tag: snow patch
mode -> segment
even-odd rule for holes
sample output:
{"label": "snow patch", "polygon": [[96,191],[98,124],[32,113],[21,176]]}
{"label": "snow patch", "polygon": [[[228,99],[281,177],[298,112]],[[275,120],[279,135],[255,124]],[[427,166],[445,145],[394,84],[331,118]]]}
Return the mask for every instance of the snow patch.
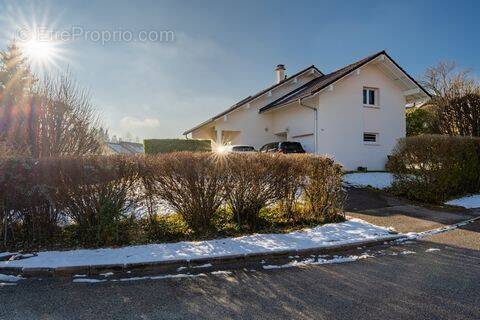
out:
{"label": "snow patch", "polygon": [[359,260],[373,257],[372,255],[364,254],[362,255],[358,255],[344,256],[346,257],[340,256],[334,256],[333,259],[327,259],[319,258],[316,260],[313,258],[309,258],[304,260],[298,261],[297,260],[281,265],[266,265],[262,268],[267,270],[276,269],[281,269],[286,268],[299,267],[311,265],[339,264],[342,263],[353,262]]}
{"label": "snow patch", "polygon": [[401,239],[396,240],[397,243],[408,243],[412,242],[408,240],[414,240],[442,233],[454,230],[458,228],[469,224],[475,221],[480,219],[480,217],[476,217],[471,219],[464,221],[451,225],[446,226],[435,229],[429,230],[422,232],[417,233],[413,232],[412,232],[405,234],[407,238]]}
{"label": "snow patch", "polygon": [[205,264],[191,267],[194,268],[207,268],[212,267],[212,264],[211,263],[207,263]]}
{"label": "snow patch", "polygon": [[112,281],[116,282],[117,281],[126,282],[130,281],[149,280],[171,279],[174,278],[189,278],[202,277],[207,275],[203,273],[199,273],[201,274],[171,274],[156,276],[152,276],[134,277],[111,280]]}
{"label": "snow patch", "polygon": [[109,272],[105,273],[101,273],[100,275],[104,277],[109,277],[114,275],[114,273],[112,272]]}
{"label": "snow patch", "polygon": [[372,187],[378,189],[386,189],[390,187],[393,183],[394,179],[392,174],[387,172],[367,172],[365,173],[352,173],[344,175],[343,179],[344,183],[348,186],[357,187]]}
{"label": "snow patch", "polygon": [[214,271],[210,273],[213,275],[230,275],[233,273],[230,271]]}
{"label": "snow patch", "polygon": [[427,252],[436,252],[441,250],[437,248],[430,248],[424,251]]}
{"label": "snow patch", "polygon": [[74,280],[73,278],[73,282],[78,283],[99,283],[107,281],[108,280],[102,279],[84,278],[75,278]]}
{"label": "snow patch", "polygon": [[234,238],[228,238],[194,242],[185,242],[131,246],[121,248],[87,249],[64,251],[52,251],[40,252],[36,255],[26,259],[11,261],[0,261],[0,267],[14,267],[49,268],[139,263],[159,262],[183,259],[187,260],[255,254],[268,254],[280,251],[328,248],[334,246],[350,244],[363,241],[392,239],[392,235],[387,228],[376,226],[359,219],[351,219],[342,223],[335,223],[283,234],[256,234]]}
{"label": "snow patch", "polygon": [[4,274],[0,274],[0,282],[16,282],[20,280],[25,279],[23,277],[19,276],[8,275]]}
{"label": "snow patch", "polygon": [[8,258],[12,256],[13,255],[15,255],[15,253],[5,252],[0,252],[0,260],[3,260]]}
{"label": "snow patch", "polygon": [[456,199],[455,199],[445,202],[446,205],[450,205],[463,207],[468,209],[475,208],[480,208],[480,194],[474,194],[476,195],[472,195]]}

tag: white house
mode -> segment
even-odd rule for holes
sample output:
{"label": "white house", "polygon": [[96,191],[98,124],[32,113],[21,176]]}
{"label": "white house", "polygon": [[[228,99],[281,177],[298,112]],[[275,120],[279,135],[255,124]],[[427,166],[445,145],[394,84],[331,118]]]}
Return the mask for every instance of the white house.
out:
{"label": "white house", "polygon": [[296,141],[301,142],[307,152],[331,156],[347,170],[354,170],[360,167],[366,167],[370,170],[383,170],[387,159],[398,139],[405,136],[405,105],[411,103],[428,99],[430,95],[390,57],[384,50],[331,73],[324,74],[313,65],[288,77],[284,76],[285,68],[279,64],[275,70],[277,80],[274,85],[244,99],[212,118],[183,133],[195,139],[210,139],[219,144],[245,144],[259,148],[268,142],[287,141]]}

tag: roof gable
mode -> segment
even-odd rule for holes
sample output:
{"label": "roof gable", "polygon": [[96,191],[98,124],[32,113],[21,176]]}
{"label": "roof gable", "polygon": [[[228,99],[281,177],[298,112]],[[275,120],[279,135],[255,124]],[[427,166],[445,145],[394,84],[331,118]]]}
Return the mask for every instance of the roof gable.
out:
{"label": "roof gable", "polygon": [[259,111],[261,113],[276,107],[282,106],[287,104],[317,93],[318,92],[344,77],[352,72],[377,58],[384,55],[419,88],[428,96],[431,95],[407,73],[384,51],[381,51],[376,53],[326,75],[312,80],[301,87],[289,93],[267,105],[261,108]]}

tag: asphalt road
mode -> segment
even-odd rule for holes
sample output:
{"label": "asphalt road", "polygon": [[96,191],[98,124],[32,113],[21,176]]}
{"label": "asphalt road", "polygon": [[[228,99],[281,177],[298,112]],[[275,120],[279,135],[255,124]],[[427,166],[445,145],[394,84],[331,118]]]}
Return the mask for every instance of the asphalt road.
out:
{"label": "asphalt road", "polygon": [[394,246],[382,246],[371,249],[363,249],[348,254],[368,253],[374,257],[343,264],[305,266],[285,269],[263,270],[261,265],[251,270],[233,270],[229,273],[213,274],[204,270],[206,275],[193,278],[130,281],[126,282],[74,283],[70,280],[47,279],[21,281],[15,286],[0,287],[0,319],[277,319],[480,319],[480,252],[476,249],[480,240],[480,220],[463,228],[426,239]]}

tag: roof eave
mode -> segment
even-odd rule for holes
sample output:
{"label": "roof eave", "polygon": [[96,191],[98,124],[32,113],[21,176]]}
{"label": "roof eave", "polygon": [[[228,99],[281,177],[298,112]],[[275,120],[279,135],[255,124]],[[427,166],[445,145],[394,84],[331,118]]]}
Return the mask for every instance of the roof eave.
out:
{"label": "roof eave", "polygon": [[267,88],[252,96],[247,97],[221,113],[184,132],[183,135],[187,135],[200,128],[210,123],[211,123],[225,115],[237,109],[246,103],[251,102],[262,96],[272,90],[276,88],[301,75],[311,69],[315,70],[317,72],[322,76],[325,75],[314,65],[310,65],[310,66],[290,76],[283,81]]}

